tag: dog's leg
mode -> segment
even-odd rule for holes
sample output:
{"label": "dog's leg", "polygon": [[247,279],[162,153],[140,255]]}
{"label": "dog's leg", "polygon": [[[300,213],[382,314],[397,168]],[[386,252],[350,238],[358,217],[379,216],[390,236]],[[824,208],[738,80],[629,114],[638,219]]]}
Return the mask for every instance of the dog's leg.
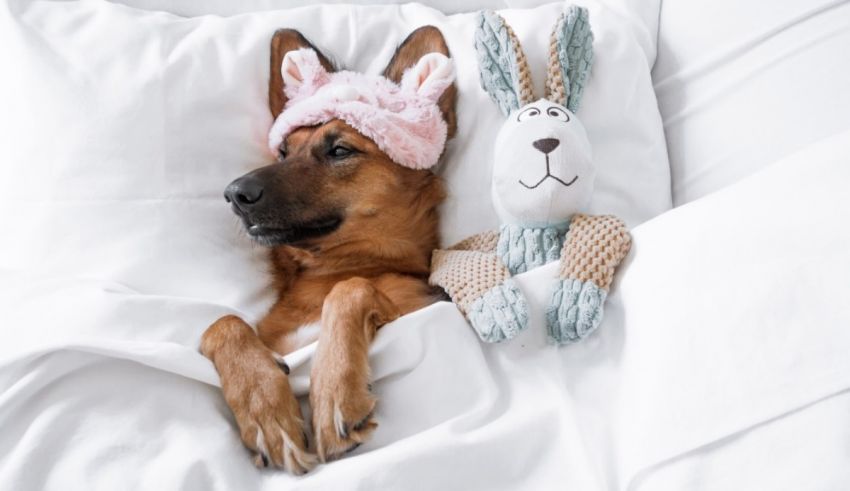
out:
{"label": "dog's leg", "polygon": [[295,474],[302,474],[310,470],[316,463],[315,456],[307,452],[307,444],[300,407],[292,392],[283,366],[279,365],[272,353],[259,339],[249,325],[236,316],[225,316],[210,326],[203,335],[201,343],[201,352],[212,361],[220,375],[225,399],[234,414],[244,444],[256,453],[255,462],[258,466],[265,467],[271,463]]}
{"label": "dog's leg", "polygon": [[324,461],[340,456],[365,441],[377,425],[373,420],[372,413],[377,401],[369,391],[370,373],[368,361],[368,349],[378,327],[399,317],[399,310],[387,296],[376,288],[370,281],[362,278],[352,278],[335,285],[324,301],[321,319],[322,323],[317,350],[312,367],[310,398],[318,456]]}

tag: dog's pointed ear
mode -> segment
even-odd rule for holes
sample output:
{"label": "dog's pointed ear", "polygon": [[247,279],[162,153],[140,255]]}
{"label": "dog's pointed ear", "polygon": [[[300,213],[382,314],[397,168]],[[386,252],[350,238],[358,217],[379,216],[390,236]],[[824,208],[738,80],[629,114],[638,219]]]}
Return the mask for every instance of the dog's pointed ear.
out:
{"label": "dog's pointed ear", "polygon": [[421,96],[436,103],[445,91],[453,82],[455,78],[454,62],[442,53],[431,52],[421,57],[415,66],[404,72],[400,85],[404,89],[417,93]]}
{"label": "dog's pointed ear", "polygon": [[[407,77],[406,84],[416,83],[419,90],[443,89],[441,81],[446,81],[448,76],[453,76],[453,70],[451,65],[445,63],[450,56],[449,50],[442,34],[438,28],[429,25],[421,27],[412,32],[397,49],[383,73],[388,79],[401,84],[407,70],[412,70],[416,73]],[[457,92],[454,83],[449,83],[442,92],[437,102],[447,126],[447,138],[451,138],[456,133],[456,104]],[[432,53],[439,53],[444,57],[426,56]]]}
{"label": "dog's pointed ear", "polygon": [[[298,31],[293,29],[279,29],[274,34],[271,41],[269,92],[269,107],[274,119],[283,111],[288,99],[286,89],[289,84],[290,88],[288,92],[292,93],[293,86],[302,84],[306,81],[312,81],[321,76],[321,72],[327,73],[335,71],[332,63]],[[315,57],[309,54],[309,50],[314,51]]]}

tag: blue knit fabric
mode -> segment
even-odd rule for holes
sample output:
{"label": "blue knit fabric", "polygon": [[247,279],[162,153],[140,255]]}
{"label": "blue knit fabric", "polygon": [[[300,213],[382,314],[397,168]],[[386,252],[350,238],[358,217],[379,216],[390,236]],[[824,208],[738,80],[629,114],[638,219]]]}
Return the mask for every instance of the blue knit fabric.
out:
{"label": "blue knit fabric", "polygon": [[510,38],[504,19],[493,11],[481,11],[476,20],[476,28],[474,40],[479,69],[481,85],[505,116],[520,107],[519,90],[519,69],[517,65],[517,56]]}
{"label": "blue knit fabric", "polygon": [[550,298],[551,300],[545,314],[546,318],[548,337],[557,344],[565,344],[574,343],[583,339],[597,328],[602,319],[604,303],[608,293],[590,281],[585,282],[575,279],[559,280],[555,282]]}
{"label": "blue knit fabric", "polygon": [[559,259],[565,239],[567,226],[536,228],[530,228],[517,225],[509,225],[505,224],[500,227],[500,234],[497,246],[497,253],[512,275],[519,274]]}
{"label": "blue knit fabric", "polygon": [[525,298],[513,280],[509,279],[501,284],[491,289],[473,303],[467,314],[467,318],[481,340],[491,343],[499,342],[510,339],[526,328],[528,319],[528,307]]}
{"label": "blue knit fabric", "polygon": [[567,96],[567,108],[574,113],[578,112],[585,84],[589,76],[593,59],[593,35],[590,28],[588,10],[585,8],[572,5],[565,13],[555,31],[560,65]]}

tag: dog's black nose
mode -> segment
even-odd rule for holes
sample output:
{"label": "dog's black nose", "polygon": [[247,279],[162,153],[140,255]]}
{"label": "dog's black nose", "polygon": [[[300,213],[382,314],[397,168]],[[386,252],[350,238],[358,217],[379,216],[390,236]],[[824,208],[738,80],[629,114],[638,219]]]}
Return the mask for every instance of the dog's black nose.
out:
{"label": "dog's black nose", "polygon": [[242,210],[249,208],[259,202],[263,194],[263,184],[255,177],[251,175],[247,175],[237,179],[227,186],[224,192],[224,196],[227,202],[232,203]]}
{"label": "dog's black nose", "polygon": [[558,147],[559,143],[560,143],[558,139],[552,138],[543,138],[545,139],[540,139],[533,142],[533,146],[538,150],[545,154],[549,153]]}

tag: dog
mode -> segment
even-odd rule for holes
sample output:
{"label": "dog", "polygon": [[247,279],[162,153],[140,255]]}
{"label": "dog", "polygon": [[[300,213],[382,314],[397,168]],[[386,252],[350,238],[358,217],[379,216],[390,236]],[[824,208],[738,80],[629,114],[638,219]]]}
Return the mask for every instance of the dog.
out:
{"label": "dog", "polygon": [[[439,29],[428,25],[412,32],[394,53],[381,78],[418,94],[412,104],[426,116],[436,114],[432,130],[419,131],[419,126],[390,125],[384,130],[408,129],[411,136],[387,142],[381,139],[386,131],[367,136],[374,118],[368,117],[360,130],[339,116],[317,124],[298,125],[308,117],[298,104],[288,107],[295,97],[328,102],[324,110],[335,110],[348,101],[373,100],[359,92],[382,82],[373,78],[357,86],[362,75],[336,71],[330,61],[296,30],[281,29],[272,36],[269,105],[275,121],[269,144],[279,152],[277,161],[240,177],[227,187],[225,196],[253,240],[269,248],[277,300],[254,331],[244,320],[232,315],[220,318],[203,333],[200,351],[213,362],[220,376],[224,397],[235,417],[243,443],[254,452],[254,463],[261,467],[273,465],[301,475],[318,463],[337,458],[364,442],[377,426],[372,415],[377,401],[371,392],[368,350],[377,330],[388,322],[439,300],[442,293],[427,284],[431,253],[439,246],[438,207],[445,196],[441,179],[425,167],[440,157],[446,140],[456,131],[456,93],[447,45]],[[282,356],[317,339],[318,345],[312,365],[309,400],[312,413],[312,438],[308,438],[299,404],[291,390]],[[344,74],[352,85],[337,88],[333,79]],[[299,328],[319,322],[318,334]],[[408,147],[422,137],[422,148]],[[402,101],[392,110],[406,110]]]}

